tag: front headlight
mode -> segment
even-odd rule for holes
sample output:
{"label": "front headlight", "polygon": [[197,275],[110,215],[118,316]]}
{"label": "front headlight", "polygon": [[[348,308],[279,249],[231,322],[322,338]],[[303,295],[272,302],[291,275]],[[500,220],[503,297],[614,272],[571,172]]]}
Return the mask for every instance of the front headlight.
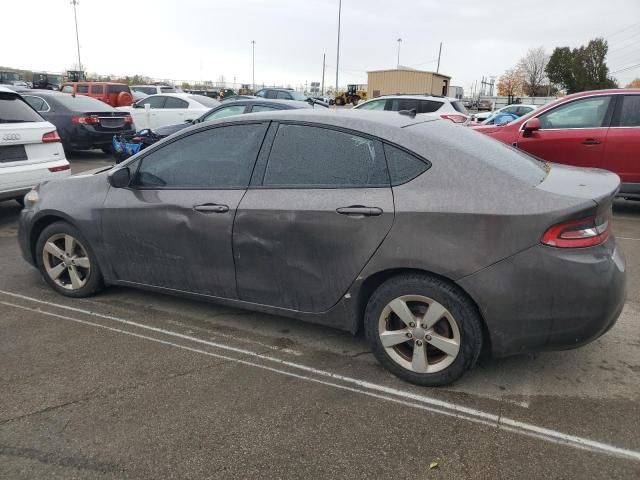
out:
{"label": "front headlight", "polygon": [[25,208],[30,208],[34,206],[39,200],[39,195],[37,189],[37,187],[36,187],[30,191],[25,195],[24,200]]}

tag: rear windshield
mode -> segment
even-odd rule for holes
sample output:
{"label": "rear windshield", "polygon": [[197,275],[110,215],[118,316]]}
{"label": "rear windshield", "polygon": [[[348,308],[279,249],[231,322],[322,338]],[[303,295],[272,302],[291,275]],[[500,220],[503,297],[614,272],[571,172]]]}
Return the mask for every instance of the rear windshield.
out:
{"label": "rear windshield", "polygon": [[137,87],[132,87],[132,91],[140,92],[145,94],[150,95],[157,93],[157,89],[154,87],[135,86]]}
{"label": "rear windshield", "polygon": [[452,101],[451,104],[454,109],[459,112],[463,114],[468,115],[468,112],[465,107],[462,101]]}
{"label": "rear windshield", "polygon": [[206,107],[212,108],[219,105],[220,103],[219,101],[203,95],[190,95],[189,98],[198,102]]}
{"label": "rear windshield", "polygon": [[130,90],[127,85],[107,85],[107,93],[113,93],[128,92],[129,94]]}
{"label": "rear windshield", "polygon": [[162,93],[176,93],[176,89],[173,87],[168,86],[166,87],[161,87],[160,89]]}
{"label": "rear windshield", "polygon": [[79,95],[75,96],[65,94],[63,95],[55,95],[52,99],[63,106],[72,111],[95,112],[113,111],[115,109],[105,103],[92,97]]}
{"label": "rear windshield", "polygon": [[42,122],[44,121],[40,115],[34,110],[20,97],[18,95],[4,92],[0,92],[0,123],[14,123],[37,122]]}
{"label": "rear windshield", "polygon": [[549,170],[549,164],[534,157],[520,150],[464,126],[451,124],[451,122],[439,121],[422,122],[411,125],[408,129],[417,133],[420,129],[428,130],[428,137],[446,139],[446,147],[454,148],[466,157],[478,159],[489,166],[528,184],[532,186],[538,186],[546,177]]}

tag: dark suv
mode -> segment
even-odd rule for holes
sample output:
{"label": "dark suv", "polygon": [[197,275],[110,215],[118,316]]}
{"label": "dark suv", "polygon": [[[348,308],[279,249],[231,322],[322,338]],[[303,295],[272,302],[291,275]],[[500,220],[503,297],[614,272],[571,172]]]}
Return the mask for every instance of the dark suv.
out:
{"label": "dark suv", "polygon": [[291,89],[279,88],[264,88],[256,92],[255,96],[270,99],[289,100],[306,101],[309,97],[300,92]]}

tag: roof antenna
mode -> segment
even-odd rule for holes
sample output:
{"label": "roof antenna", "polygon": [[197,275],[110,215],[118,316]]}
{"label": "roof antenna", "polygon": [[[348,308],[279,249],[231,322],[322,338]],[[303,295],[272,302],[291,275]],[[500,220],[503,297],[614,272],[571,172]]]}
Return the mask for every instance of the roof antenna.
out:
{"label": "roof antenna", "polygon": [[400,110],[398,113],[402,115],[405,115],[415,118],[417,112],[415,108],[413,108],[409,110]]}

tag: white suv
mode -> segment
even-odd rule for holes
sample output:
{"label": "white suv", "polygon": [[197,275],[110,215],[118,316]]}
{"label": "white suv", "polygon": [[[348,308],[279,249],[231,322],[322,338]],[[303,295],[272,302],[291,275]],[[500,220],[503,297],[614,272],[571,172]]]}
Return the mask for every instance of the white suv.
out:
{"label": "white suv", "polygon": [[34,186],[46,180],[68,176],[70,172],[70,165],[66,159],[60,138],[54,125],[46,121],[14,91],[0,86],[0,201],[14,199],[22,204],[24,195]]}
{"label": "white suv", "polygon": [[397,95],[388,95],[375,98],[362,103],[353,108],[363,110],[393,111],[395,112],[403,110],[415,110],[417,114],[439,114],[441,118],[447,119],[457,123],[464,123],[470,118],[468,113],[461,100],[442,96],[428,95],[401,94]]}

